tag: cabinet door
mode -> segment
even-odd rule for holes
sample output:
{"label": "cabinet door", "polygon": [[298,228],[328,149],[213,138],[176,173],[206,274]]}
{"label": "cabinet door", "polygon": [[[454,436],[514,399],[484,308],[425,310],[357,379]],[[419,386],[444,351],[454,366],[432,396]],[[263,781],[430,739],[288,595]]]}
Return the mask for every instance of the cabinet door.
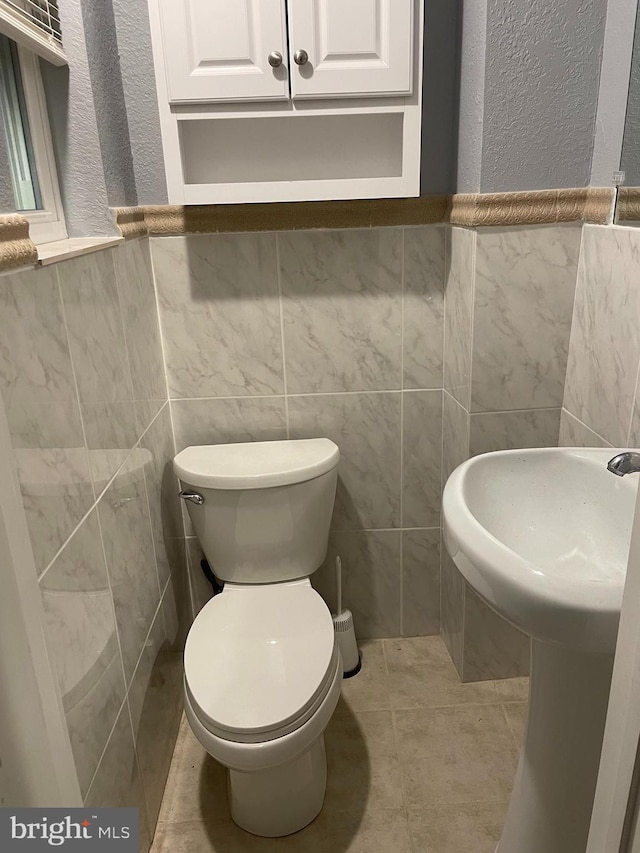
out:
{"label": "cabinet door", "polygon": [[[412,92],[413,50],[413,31],[416,0],[288,0],[289,20],[290,71],[293,97],[306,98],[406,95]],[[302,50],[308,53],[308,62],[298,66],[294,61],[295,53]]]}
{"label": "cabinet door", "polygon": [[[284,0],[154,0],[159,4],[165,64],[170,102],[216,101],[279,100],[288,99],[286,18]],[[267,59],[272,51],[278,51],[283,57],[282,65],[273,69]]]}

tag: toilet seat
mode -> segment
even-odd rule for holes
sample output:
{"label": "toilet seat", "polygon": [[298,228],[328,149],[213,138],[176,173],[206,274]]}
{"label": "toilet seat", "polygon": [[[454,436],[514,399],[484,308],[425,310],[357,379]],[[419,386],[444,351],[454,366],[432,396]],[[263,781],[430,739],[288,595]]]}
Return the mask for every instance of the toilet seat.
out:
{"label": "toilet seat", "polygon": [[194,620],[185,645],[184,668],[185,689],[194,710],[204,727],[219,738],[240,743],[258,743],[275,739],[294,731],[312,717],[331,687],[339,653],[330,612],[307,578],[291,582],[256,586],[227,584],[223,593],[209,601]]}

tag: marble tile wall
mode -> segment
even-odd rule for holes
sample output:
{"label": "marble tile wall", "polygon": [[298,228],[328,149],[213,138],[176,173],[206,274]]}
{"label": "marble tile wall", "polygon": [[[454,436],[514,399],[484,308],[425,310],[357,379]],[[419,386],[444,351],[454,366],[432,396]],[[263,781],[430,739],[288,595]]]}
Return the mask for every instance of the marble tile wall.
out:
{"label": "marble tile wall", "polygon": [[[357,633],[361,638],[439,633],[439,551],[445,274],[447,229],[441,226],[245,234],[196,235],[153,239],[152,249],[177,450],[190,444],[326,436],[336,441],[342,453],[328,559],[313,580],[332,607],[335,601],[333,561],[338,552],[343,559],[346,605],[353,609]],[[194,613],[211,595],[200,569],[201,552],[186,519],[187,548]]]}
{"label": "marble tile wall", "polygon": [[640,233],[636,227],[590,226],[584,227],[565,387],[561,429],[561,444],[565,446],[594,446],[637,447],[640,443],[640,405],[637,383],[640,360],[640,329],[637,324],[640,313]]}
{"label": "marble tile wall", "polygon": [[[442,484],[459,463],[472,456],[493,450],[558,445],[581,235],[581,229],[575,225],[507,228],[452,229],[450,262],[445,291],[445,340]],[[443,547],[441,601],[443,636],[462,679],[468,681],[523,675],[528,672],[528,640],[490,611],[464,582]]]}
{"label": "marble tile wall", "polygon": [[188,622],[184,534],[170,465],[174,447],[148,240],[139,240],[47,267],[0,276],[0,388],[9,419],[14,453],[44,606],[46,634],[52,667],[57,675],[82,794],[88,806],[139,806],[143,851],[153,834],[182,706],[179,650]]}

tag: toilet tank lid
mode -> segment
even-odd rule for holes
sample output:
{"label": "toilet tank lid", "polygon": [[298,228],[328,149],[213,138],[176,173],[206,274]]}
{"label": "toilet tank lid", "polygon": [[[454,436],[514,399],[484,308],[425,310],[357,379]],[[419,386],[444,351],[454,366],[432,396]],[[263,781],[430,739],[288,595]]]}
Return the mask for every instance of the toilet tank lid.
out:
{"label": "toilet tank lid", "polygon": [[179,478],[191,485],[214,489],[233,490],[266,488],[298,483],[313,479],[337,467],[340,456],[339,449],[334,442],[326,438],[310,439],[273,441],[195,446],[187,447],[174,457],[174,469]]}

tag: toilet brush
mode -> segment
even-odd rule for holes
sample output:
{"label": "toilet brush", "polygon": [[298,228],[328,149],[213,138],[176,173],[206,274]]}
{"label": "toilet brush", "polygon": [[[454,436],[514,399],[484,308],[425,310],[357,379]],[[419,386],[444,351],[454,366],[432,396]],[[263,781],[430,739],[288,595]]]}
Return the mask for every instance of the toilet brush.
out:
{"label": "toilet brush", "polygon": [[333,616],[334,629],[336,634],[342,657],[343,665],[343,677],[348,678],[355,675],[360,671],[361,665],[359,653],[356,640],[352,612],[347,609],[342,610],[342,568],[341,559],[338,555],[336,559],[337,611],[337,615]]}

